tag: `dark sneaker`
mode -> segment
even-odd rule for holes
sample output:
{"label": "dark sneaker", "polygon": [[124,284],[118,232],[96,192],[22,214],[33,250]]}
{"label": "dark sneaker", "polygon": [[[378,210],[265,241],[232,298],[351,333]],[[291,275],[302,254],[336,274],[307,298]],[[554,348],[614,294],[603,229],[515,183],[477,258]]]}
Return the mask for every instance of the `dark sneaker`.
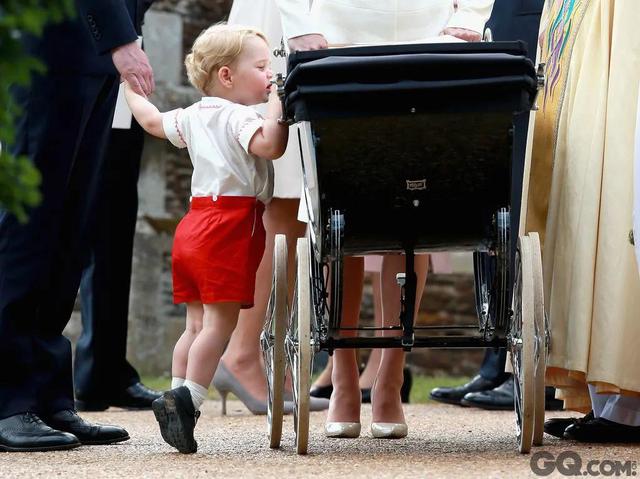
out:
{"label": "dark sneaker", "polygon": [[155,417],[159,424],[162,437],[168,444],[176,448],[179,452],[187,454],[197,452],[197,443],[194,438],[194,430],[197,419],[200,415],[200,411],[195,411],[189,390],[185,385],[166,392],[152,403],[152,407]]}

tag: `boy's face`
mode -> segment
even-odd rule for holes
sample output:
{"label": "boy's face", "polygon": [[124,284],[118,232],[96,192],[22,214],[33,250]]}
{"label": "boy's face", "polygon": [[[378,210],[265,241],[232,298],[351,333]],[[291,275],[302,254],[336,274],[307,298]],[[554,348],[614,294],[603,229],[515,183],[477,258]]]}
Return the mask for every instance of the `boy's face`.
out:
{"label": "boy's face", "polygon": [[270,51],[266,42],[260,38],[254,36],[246,39],[243,47],[243,51],[237,59],[235,67],[232,67],[233,88],[237,103],[252,105],[262,103],[267,101],[271,88],[271,83],[272,73],[270,63]]}

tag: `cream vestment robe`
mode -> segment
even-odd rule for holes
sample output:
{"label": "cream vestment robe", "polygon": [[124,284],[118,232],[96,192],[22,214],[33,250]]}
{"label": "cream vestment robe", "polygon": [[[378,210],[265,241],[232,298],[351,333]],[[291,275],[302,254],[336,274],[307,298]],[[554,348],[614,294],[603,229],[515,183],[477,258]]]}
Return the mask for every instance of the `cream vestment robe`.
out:
{"label": "cream vestment robe", "polygon": [[545,25],[540,61],[547,64],[547,82],[536,116],[526,230],[544,233],[543,261],[546,305],[551,326],[551,346],[547,374],[548,382],[556,387],[567,408],[586,412],[592,408],[586,384],[593,384],[599,393],[640,394],[640,277],[630,234],[633,227],[633,160],[640,71],[640,39],[636,25],[640,17],[640,0],[547,0],[544,13]]}

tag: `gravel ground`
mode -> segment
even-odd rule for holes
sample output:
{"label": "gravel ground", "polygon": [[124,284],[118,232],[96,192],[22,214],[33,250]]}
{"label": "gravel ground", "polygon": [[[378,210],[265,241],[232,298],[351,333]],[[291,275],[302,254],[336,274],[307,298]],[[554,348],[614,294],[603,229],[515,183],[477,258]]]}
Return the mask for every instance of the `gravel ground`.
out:
{"label": "gravel ground", "polygon": [[[401,477],[471,477],[494,478],[535,477],[530,465],[531,455],[519,455],[516,448],[514,414],[510,412],[493,412],[435,404],[408,405],[405,410],[409,427],[409,436],[401,440],[375,440],[370,435],[370,406],[363,406],[363,436],[354,440],[325,438],[323,434],[324,413],[312,413],[309,455],[300,457],[295,454],[292,416],[286,416],[281,450],[270,450],[266,436],[266,420],[264,416],[253,416],[238,402],[228,402],[228,416],[221,417],[219,402],[207,401],[196,429],[199,451],[193,455],[182,455],[164,443],[151,412],[131,412],[112,408],[104,413],[83,413],[91,421],[116,424],[126,427],[132,437],[128,442],[109,446],[87,446],[64,452],[0,454],[0,478],[63,477],[99,479],[116,477],[139,478],[259,477],[264,478],[333,477],[365,477],[370,478]],[[640,448],[632,445],[603,446],[578,444],[545,436],[545,446],[534,451],[547,451],[556,456],[563,451],[573,451],[581,456],[584,471],[588,460],[635,461],[640,458]],[[621,473],[622,477],[636,474],[635,463],[631,474]],[[556,471],[548,477],[564,477]]]}

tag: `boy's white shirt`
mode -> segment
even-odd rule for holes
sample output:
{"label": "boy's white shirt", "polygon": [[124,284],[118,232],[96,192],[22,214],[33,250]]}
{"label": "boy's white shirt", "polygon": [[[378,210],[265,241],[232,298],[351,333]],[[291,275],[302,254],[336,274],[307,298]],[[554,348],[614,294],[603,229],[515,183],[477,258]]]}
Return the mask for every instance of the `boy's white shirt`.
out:
{"label": "boy's white shirt", "polygon": [[[323,35],[323,28],[312,15],[313,0],[276,0],[281,16],[284,34],[287,39],[314,33]],[[457,0],[457,8],[443,28],[462,28],[471,30],[483,34],[485,24],[489,19],[495,0]],[[363,25],[367,25],[366,17],[357,18]],[[348,0],[341,0],[341,5],[349,5]],[[452,6],[455,0],[450,0]]]}
{"label": "boy's white shirt", "polygon": [[162,117],[164,132],[171,143],[178,148],[188,148],[193,167],[191,186],[192,197],[243,196],[255,197],[267,204],[273,196],[273,166],[271,161],[255,157],[249,153],[249,143],[256,132],[262,127],[265,119],[252,108],[217,97],[203,97],[200,101],[184,109],[180,108],[164,113]]}

